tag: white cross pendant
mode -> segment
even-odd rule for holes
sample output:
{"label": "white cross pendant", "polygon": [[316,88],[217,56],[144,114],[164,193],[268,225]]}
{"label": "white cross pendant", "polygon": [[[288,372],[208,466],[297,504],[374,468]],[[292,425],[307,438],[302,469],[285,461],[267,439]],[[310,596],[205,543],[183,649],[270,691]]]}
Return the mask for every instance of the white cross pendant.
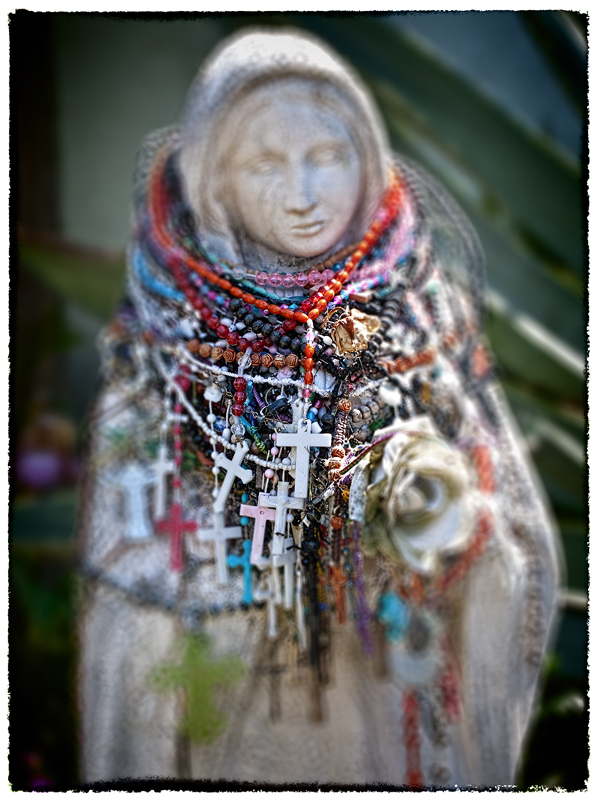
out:
{"label": "white cross pendant", "polygon": [[241,466],[243,460],[249,448],[246,441],[237,444],[235,453],[233,459],[229,460],[224,453],[217,453],[214,460],[215,466],[226,471],[226,476],[223,481],[214,504],[214,514],[223,513],[225,509],[225,504],[235,478],[239,478],[245,484],[252,480],[254,473],[250,470]]}
{"label": "white cross pendant", "polygon": [[164,441],[160,441],[158,451],[158,458],[154,465],[155,480],[154,497],[154,519],[163,519],[166,513],[167,476],[174,473],[175,467],[175,463],[172,459],[168,459],[167,445]]}
{"label": "white cross pendant", "polygon": [[235,539],[242,538],[242,530],[240,526],[225,527],[223,513],[215,513],[214,518],[214,527],[209,529],[199,529],[199,541],[214,541],[217,566],[218,578],[218,583],[223,584],[228,583],[228,572],[226,560],[226,541],[229,539]]}
{"label": "white cross pendant", "polygon": [[[277,494],[273,496],[260,493],[260,503],[268,507],[272,507],[276,509],[274,529],[275,533],[284,536],[286,531],[287,514],[287,510],[294,508],[303,509],[305,500],[304,498],[295,496],[289,497],[289,482],[285,481],[279,481],[277,485]],[[276,541],[278,537],[274,535],[274,543],[272,553],[279,553],[282,551],[276,547]]]}
{"label": "white cross pendant", "polygon": [[125,525],[125,538],[137,541],[152,539],[153,529],[148,516],[148,505],[146,497],[146,488],[153,483],[153,475],[151,471],[136,463],[132,463],[125,466],[116,476],[116,485],[125,493],[126,501],[127,517]]}
{"label": "white cross pendant", "polygon": [[332,439],[331,434],[316,434],[311,432],[311,420],[307,418],[301,418],[298,423],[297,433],[277,433],[276,443],[277,447],[295,447],[295,488],[294,493],[295,497],[302,498],[308,497],[310,451],[311,447],[330,447]]}
{"label": "white cross pendant", "polygon": [[[294,548],[294,540],[292,536],[288,537],[284,537],[282,545],[282,552],[272,556],[272,569],[275,570],[277,583],[279,588],[279,579],[277,575],[278,569],[284,568],[284,605],[285,609],[292,609],[294,590],[294,565],[296,561],[296,551]],[[279,603],[281,598],[277,597],[275,601]]]}

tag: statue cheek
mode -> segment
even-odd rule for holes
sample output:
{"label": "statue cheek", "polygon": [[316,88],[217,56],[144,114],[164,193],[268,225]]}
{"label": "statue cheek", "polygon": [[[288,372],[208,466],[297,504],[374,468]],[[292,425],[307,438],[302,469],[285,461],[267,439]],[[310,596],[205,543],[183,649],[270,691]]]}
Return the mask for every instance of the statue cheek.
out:
{"label": "statue cheek", "polygon": [[360,183],[358,178],[358,174],[348,173],[340,169],[336,169],[331,187],[325,201],[330,209],[330,215],[348,224],[354,213],[358,204],[360,197]]}
{"label": "statue cheek", "polygon": [[283,222],[286,216],[285,211],[288,202],[287,189],[283,180],[279,177],[273,177],[263,183],[261,190],[254,201],[255,205],[254,214],[259,216],[262,223],[267,229],[276,228],[284,224]]}
{"label": "statue cheek", "polygon": [[248,172],[241,172],[233,184],[233,195],[238,211],[243,218],[254,217],[261,213],[271,196],[279,191],[274,175],[261,175]]}

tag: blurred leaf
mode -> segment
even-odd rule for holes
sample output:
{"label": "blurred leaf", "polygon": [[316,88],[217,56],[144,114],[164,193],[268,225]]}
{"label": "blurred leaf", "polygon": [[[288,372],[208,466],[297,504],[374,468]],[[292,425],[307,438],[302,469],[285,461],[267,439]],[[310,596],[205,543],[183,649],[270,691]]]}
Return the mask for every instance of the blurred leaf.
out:
{"label": "blurred leaf", "polygon": [[532,452],[533,460],[540,474],[543,483],[557,514],[582,516],[585,512],[586,506],[585,475],[585,467],[572,462],[553,441],[541,438],[540,442]]}
{"label": "blurred leaf", "polygon": [[390,82],[415,107],[428,128],[439,131],[444,142],[474,174],[491,187],[498,201],[511,213],[519,227],[532,233],[560,261],[582,278],[584,274],[582,191],[578,166],[543,138],[528,132],[470,84],[465,81],[404,31],[391,25],[391,16],[386,19],[360,14],[358,20],[332,15],[318,16],[306,15],[295,17],[297,21],[326,39],[370,79]]}
{"label": "blurred leaf", "polygon": [[536,464],[544,470],[542,477],[545,481],[553,481],[555,477],[560,476],[562,488],[566,487],[576,498],[582,513],[585,506],[586,451],[583,420],[579,412],[574,413],[563,410],[553,401],[542,400],[507,381],[504,385],[507,397],[535,460]]}
{"label": "blurred leaf", "polygon": [[124,291],[125,265],[123,259],[108,261],[98,258],[86,257],[64,253],[54,248],[30,244],[22,244],[19,249],[20,267],[30,271],[64,297],[78,304],[84,309],[106,320],[110,317]]}
{"label": "blurred leaf", "polygon": [[553,699],[545,705],[541,712],[545,715],[554,715],[581,714],[585,707],[585,700],[578,692],[572,691],[568,691],[563,694]]}
{"label": "blurred leaf", "polygon": [[524,252],[512,241],[487,220],[470,208],[464,207],[481,237],[487,260],[487,274],[489,286],[505,298],[514,309],[536,319],[546,329],[576,351],[580,357],[585,352],[586,332],[586,320],[582,292],[576,285],[573,290],[544,269],[543,265],[528,252]]}
{"label": "blurred leaf", "polygon": [[529,31],[549,62],[553,71],[574,104],[584,115],[587,105],[586,87],[587,79],[587,59],[586,36],[581,33],[581,26],[586,30],[588,15],[579,13],[567,14],[562,11],[522,11],[521,16]]}
{"label": "blurred leaf", "polygon": [[585,331],[581,281],[561,265],[546,261],[545,253],[532,246],[528,236],[523,236],[512,218],[510,209],[500,204],[489,185],[471,172],[458,155],[449,148],[438,131],[429,129],[421,118],[416,108],[412,106],[390,85],[373,83],[373,87],[378,101],[385,110],[390,131],[396,133],[401,151],[427,166],[450,190],[457,198],[479,233],[486,256],[488,282],[516,308],[534,317],[572,346],[580,350],[584,349]]}
{"label": "blurred leaf", "polygon": [[559,526],[564,549],[567,572],[567,587],[583,591],[588,591],[588,550],[587,546],[588,528],[586,519],[559,519]]}
{"label": "blurred leaf", "polygon": [[552,421],[568,433],[584,451],[586,443],[586,426],[583,410],[581,406],[572,407],[568,402],[558,402],[553,398],[547,398],[544,393],[538,392],[528,385],[523,385],[513,382],[510,377],[502,377],[501,384],[506,394],[509,404],[516,416],[523,431],[528,431],[528,421],[538,417]]}
{"label": "blurred leaf", "polygon": [[523,408],[519,403],[516,408],[518,421],[524,434],[534,462],[557,515],[561,518],[573,519],[584,527],[586,504],[586,464],[584,444],[576,435],[572,434],[555,419],[553,415],[549,416],[529,398]]}
{"label": "blurred leaf", "polygon": [[525,383],[533,385],[539,394],[543,390],[547,390],[549,396],[562,400],[571,400],[580,405],[583,401],[585,390],[585,380],[582,368],[582,361],[563,349],[561,353],[550,342],[540,343],[540,329],[533,340],[528,328],[514,315],[496,303],[488,308],[486,331],[498,363],[510,373],[521,378]]}

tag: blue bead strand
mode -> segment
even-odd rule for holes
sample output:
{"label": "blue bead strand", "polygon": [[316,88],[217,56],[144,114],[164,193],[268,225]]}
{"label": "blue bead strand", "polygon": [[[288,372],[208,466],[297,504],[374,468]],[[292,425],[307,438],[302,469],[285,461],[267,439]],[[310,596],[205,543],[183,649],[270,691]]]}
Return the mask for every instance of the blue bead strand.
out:
{"label": "blue bead strand", "polygon": [[133,267],[136,275],[146,289],[164,298],[178,302],[184,302],[185,298],[184,294],[160,281],[152,275],[144,258],[140,248],[136,247],[133,251],[132,258]]}

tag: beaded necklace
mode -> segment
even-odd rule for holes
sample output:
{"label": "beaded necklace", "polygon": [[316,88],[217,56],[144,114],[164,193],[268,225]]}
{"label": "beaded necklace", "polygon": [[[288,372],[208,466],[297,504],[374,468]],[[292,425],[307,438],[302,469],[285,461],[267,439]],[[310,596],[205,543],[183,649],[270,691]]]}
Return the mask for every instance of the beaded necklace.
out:
{"label": "beaded necklace", "polygon": [[226,266],[235,278],[241,280],[246,277],[259,287],[269,286],[276,287],[282,286],[288,289],[297,286],[301,288],[309,286],[315,287],[324,284],[329,280],[334,277],[334,273],[340,271],[342,267],[339,262],[345,261],[357,248],[359,244],[355,243],[341,250],[324,261],[317,264],[307,273],[303,272],[293,273],[273,273],[269,274],[263,271],[251,273],[246,267],[232,267]]}
{"label": "beaded necklace", "polygon": [[[157,290],[166,301],[179,300],[182,293],[205,330],[202,339],[194,337],[186,341],[186,350],[178,348],[178,360],[185,372],[184,385],[192,372],[233,379],[233,395],[226,414],[226,425],[218,435],[213,423],[223,424],[211,407],[205,420],[188,404],[179,380],[173,384],[178,402],[184,404],[199,428],[211,437],[211,443],[230,450],[247,431],[252,435],[255,449],[262,455],[266,449],[264,431],[259,431],[257,416],[266,408],[255,387],[268,382],[282,389],[299,389],[303,402],[302,417],[315,434],[333,425],[335,429],[330,438],[331,450],[326,469],[330,487],[323,492],[328,498],[345,477],[340,469],[346,450],[344,444],[348,414],[351,410],[349,395],[354,395],[359,381],[392,373],[374,364],[374,356],[398,311],[403,285],[385,304],[380,318],[375,318],[375,331],[358,357],[342,368],[332,358],[333,312],[343,313],[338,303],[338,292],[396,219],[404,189],[395,174],[384,202],[370,229],[334,279],[329,281],[310,298],[303,299],[299,310],[268,303],[244,292],[203,260],[194,257],[176,241],[168,227],[170,200],[165,179],[169,155],[165,152],[156,159],[149,182],[148,209],[152,244],[157,247],[178,289]],[[411,215],[404,213],[390,251],[402,252],[404,238],[413,239]],[[280,420],[288,420],[289,399],[284,394],[266,407],[274,413],[287,412]],[[219,304],[228,317],[218,317],[214,302],[220,300],[213,289],[205,291],[208,283],[230,295]],[[370,418],[371,412],[366,404],[353,409],[352,421]],[[243,373],[252,370],[278,370],[276,379],[255,374],[247,381]],[[205,359],[237,366],[237,373],[205,364]],[[300,364],[296,352],[300,347],[305,355],[300,361],[301,381],[291,376]],[[356,282],[353,294],[357,294],[371,277],[371,268],[364,279]],[[314,385],[314,356],[318,356],[320,380]],[[269,320],[273,317],[283,317],[282,328],[275,329]],[[405,396],[415,399],[413,393],[393,379]],[[318,321],[320,343],[316,345],[313,320]],[[383,284],[391,278],[387,270],[375,281]],[[218,338],[210,343],[204,338],[211,330]],[[264,467],[263,459],[251,454],[247,457]],[[248,391],[253,396],[253,410],[247,407]],[[380,405],[372,398],[374,413],[380,413]],[[338,397],[340,383],[346,383],[342,397]],[[301,339],[289,337],[298,327]],[[279,449],[274,443],[270,450],[275,457]],[[139,273],[139,255],[132,263]],[[399,412],[408,413],[404,399]],[[228,412],[232,415],[232,424],[227,428]],[[337,405],[336,416],[332,412],[331,401]],[[345,301],[349,295],[344,292],[339,301]],[[253,315],[253,309],[262,313],[263,317]],[[326,388],[326,374],[330,379],[330,388]],[[320,398],[311,403],[314,392]],[[278,434],[273,431],[270,445]],[[295,466],[288,458],[286,466]],[[322,265],[329,268],[330,259]],[[150,289],[158,285],[150,282]]]}

